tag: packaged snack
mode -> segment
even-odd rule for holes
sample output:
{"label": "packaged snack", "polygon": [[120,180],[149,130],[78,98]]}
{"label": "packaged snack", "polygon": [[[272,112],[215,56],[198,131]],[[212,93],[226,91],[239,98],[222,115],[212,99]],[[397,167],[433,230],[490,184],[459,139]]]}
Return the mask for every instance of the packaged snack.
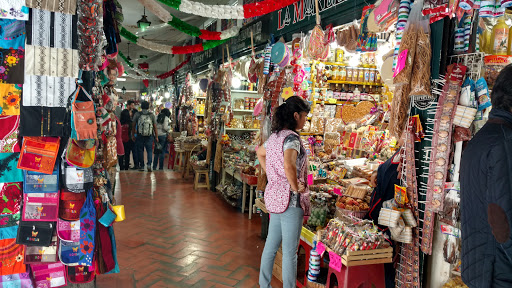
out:
{"label": "packaged snack", "polygon": [[504,67],[511,63],[512,63],[512,56],[498,55],[491,55],[489,56],[485,56],[484,60],[485,74],[485,79],[488,85],[491,90],[493,86],[498,75]]}
{"label": "packaged snack", "polygon": [[489,92],[486,80],[482,77],[482,78],[478,79],[476,83],[476,89],[478,100],[478,111],[484,110],[485,109],[491,106],[491,101],[489,96]]}
{"label": "packaged snack", "polygon": [[409,202],[407,197],[406,188],[406,187],[399,186],[395,184],[395,202],[400,205],[404,205],[408,203]]}

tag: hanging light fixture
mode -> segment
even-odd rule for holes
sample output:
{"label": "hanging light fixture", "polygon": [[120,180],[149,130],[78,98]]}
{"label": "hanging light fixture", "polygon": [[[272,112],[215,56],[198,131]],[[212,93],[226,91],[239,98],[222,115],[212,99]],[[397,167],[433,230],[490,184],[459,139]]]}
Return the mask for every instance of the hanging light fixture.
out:
{"label": "hanging light fixture", "polygon": [[130,42],[127,43],[128,47],[127,60],[130,61],[132,60],[130,56],[129,57],[130,53],[130,47],[129,49],[130,45]]}
{"label": "hanging light fixture", "polygon": [[122,94],[125,95],[126,94],[126,90],[128,90],[123,86],[121,90],[122,90]]}
{"label": "hanging light fixture", "polygon": [[148,21],[146,14],[145,16],[145,6],[144,9],[144,13],[139,21],[137,21],[137,25],[139,29],[140,28],[143,33],[146,29],[148,27],[152,24],[150,23],[152,22]]}

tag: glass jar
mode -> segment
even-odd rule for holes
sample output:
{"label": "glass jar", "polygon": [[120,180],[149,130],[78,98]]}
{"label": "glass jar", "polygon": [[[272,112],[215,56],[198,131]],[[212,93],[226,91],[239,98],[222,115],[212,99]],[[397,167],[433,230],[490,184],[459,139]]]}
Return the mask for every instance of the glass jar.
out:
{"label": "glass jar", "polygon": [[352,80],[353,78],[353,73],[354,69],[351,67],[347,67],[346,70],[346,81],[354,81]]}
{"label": "glass jar", "polygon": [[363,68],[359,68],[358,71],[358,80],[356,81],[360,82],[364,82],[364,75],[365,69]]}
{"label": "glass jar", "polygon": [[340,66],[339,71],[340,69],[340,81],[347,81],[347,74],[346,67],[344,66]]}
{"label": "glass jar", "polygon": [[333,67],[332,65],[332,76],[331,80],[340,80],[338,79],[339,75],[338,67],[334,65]]}

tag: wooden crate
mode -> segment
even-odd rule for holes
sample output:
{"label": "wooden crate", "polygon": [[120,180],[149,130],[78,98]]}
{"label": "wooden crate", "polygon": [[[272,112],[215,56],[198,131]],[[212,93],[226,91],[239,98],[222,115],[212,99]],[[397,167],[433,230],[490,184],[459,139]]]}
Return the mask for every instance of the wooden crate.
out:
{"label": "wooden crate", "polygon": [[376,264],[387,263],[391,263],[393,256],[393,248],[389,247],[390,248],[368,250],[356,251],[349,251],[344,255],[342,257],[342,263],[347,267],[355,266]]}
{"label": "wooden crate", "polygon": [[281,282],[283,282],[282,277],[282,266],[281,268],[282,262],[282,250],[281,248],[277,251],[276,255],[273,268],[273,275]]}

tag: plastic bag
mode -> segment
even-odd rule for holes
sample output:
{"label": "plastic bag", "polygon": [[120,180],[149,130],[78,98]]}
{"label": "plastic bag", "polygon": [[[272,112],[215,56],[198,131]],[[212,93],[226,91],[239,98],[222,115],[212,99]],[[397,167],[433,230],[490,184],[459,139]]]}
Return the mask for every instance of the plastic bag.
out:
{"label": "plastic bag", "polygon": [[431,55],[432,57],[430,39],[430,29],[428,17],[423,17],[420,22],[420,26],[417,32],[417,44],[414,59],[414,67],[411,78],[411,90],[410,95],[426,95],[431,96],[430,78],[431,74]]}
{"label": "plastic bag", "polygon": [[[409,84],[411,81],[411,77],[414,61],[417,43],[417,37],[419,28],[420,30],[422,15],[423,1],[416,1],[413,5],[408,21],[404,30],[402,38],[398,55],[399,60],[402,53],[406,53],[405,60],[402,67],[400,64],[400,60],[397,61],[397,65],[395,69],[395,76],[393,80],[393,84]],[[407,50],[407,52],[403,51]]]}

